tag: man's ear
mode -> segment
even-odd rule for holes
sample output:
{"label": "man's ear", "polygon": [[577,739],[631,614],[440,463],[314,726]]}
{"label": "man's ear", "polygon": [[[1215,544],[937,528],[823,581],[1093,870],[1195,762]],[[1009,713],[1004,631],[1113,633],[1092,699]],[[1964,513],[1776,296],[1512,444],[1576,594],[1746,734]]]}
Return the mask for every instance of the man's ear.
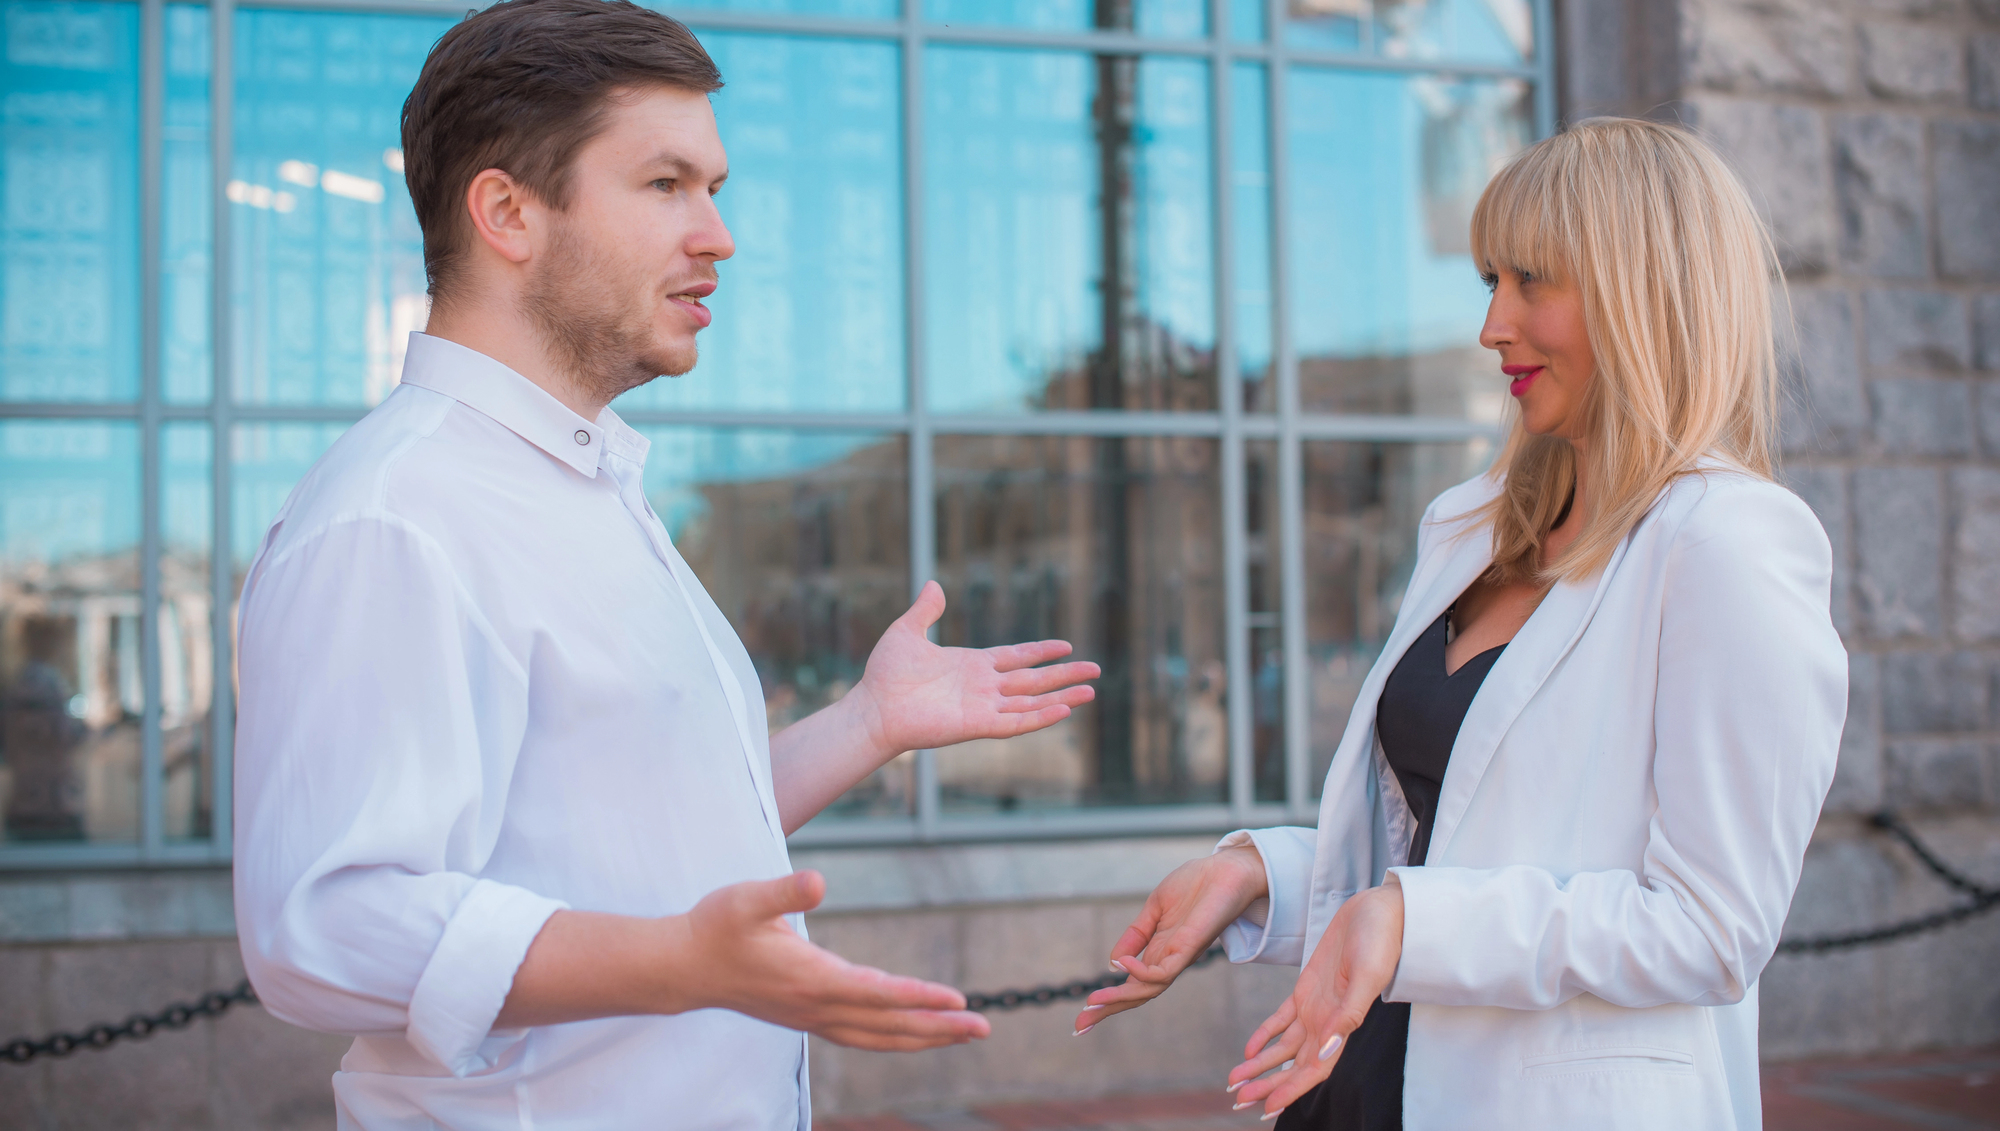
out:
{"label": "man's ear", "polygon": [[532,202],[523,187],[507,172],[498,168],[489,168],[473,176],[466,193],[465,205],[475,231],[480,239],[506,260],[517,264],[526,262],[531,254],[528,211],[532,208]]}

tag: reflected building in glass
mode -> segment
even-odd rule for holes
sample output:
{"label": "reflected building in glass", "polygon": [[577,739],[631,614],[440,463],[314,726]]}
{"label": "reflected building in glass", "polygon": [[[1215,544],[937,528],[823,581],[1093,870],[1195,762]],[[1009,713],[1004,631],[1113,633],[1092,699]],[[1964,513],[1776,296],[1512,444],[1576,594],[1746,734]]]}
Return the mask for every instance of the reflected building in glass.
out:
{"label": "reflected building in glass", "polygon": [[[719,202],[736,238],[694,371],[633,390],[614,407],[651,440],[646,490],[683,553],[738,629],[758,668],[773,729],[834,701],[859,679],[874,641],[930,577],[949,595],[939,641],[969,647],[1061,636],[1105,668],[1095,703],[1031,738],[903,754],[799,833],[801,844],[1199,830],[1312,818],[1318,778],[1401,598],[1424,505],[1489,460],[1505,391],[1476,340],[1485,301],[1465,238],[1471,203],[1494,168],[1553,124],[1544,29],[1525,0],[702,0],[664,6],[696,29],[729,83],[712,98],[733,171]],[[456,13],[393,14],[332,0],[232,7],[134,0],[0,0],[0,257],[0,862],[227,860],[235,598],[273,514],[326,447],[398,386],[404,342],[428,317],[420,239],[402,179],[398,113],[425,55]]]}

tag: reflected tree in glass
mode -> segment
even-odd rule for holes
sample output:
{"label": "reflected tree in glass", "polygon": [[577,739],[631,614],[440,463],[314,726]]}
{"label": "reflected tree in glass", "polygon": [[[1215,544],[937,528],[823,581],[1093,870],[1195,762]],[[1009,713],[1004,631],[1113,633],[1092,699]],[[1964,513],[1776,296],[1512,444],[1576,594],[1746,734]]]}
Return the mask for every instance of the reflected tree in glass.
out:
{"label": "reflected tree in glass", "polygon": [[[858,681],[877,638],[909,604],[907,442],[903,437],[878,434],[660,427],[644,429],[652,445],[646,461],[646,495],[684,557],[738,633],[759,673],[770,729],[774,732],[839,699]],[[914,807],[914,756],[905,754],[857,785],[827,810],[829,818],[909,814]]]}
{"label": "reflected tree in glass", "polygon": [[942,412],[1078,409],[1213,410],[1215,403],[1208,64],[1185,59],[932,47],[925,59],[925,131],[928,385],[932,408]]}
{"label": "reflected tree in glass", "polygon": [[1534,56],[1534,19],[1530,0],[1287,0],[1287,38],[1293,45],[1322,50],[1363,53],[1387,58],[1452,60],[1519,66]]}
{"label": "reflected tree in glass", "polygon": [[0,502],[0,824],[8,841],[135,841],[139,834],[141,720],[145,711],[140,658],[141,639],[139,442],[136,425],[123,422],[67,421],[0,421],[0,481],[8,486]]}
{"label": "reflected tree in glass", "polygon": [[210,567],[213,532],[212,428],[205,422],[170,422],[163,427],[160,440],[160,475],[155,487],[160,497],[162,551],[159,564],[160,602],[157,616],[163,787],[163,834],[170,840],[208,839],[213,829],[213,749],[210,720],[214,694],[214,630]]}
{"label": "reflected tree in glass", "polygon": [[1226,674],[1223,666],[1218,471],[1219,446],[1213,439],[1188,437],[943,436],[936,441],[937,571],[951,601],[939,628],[943,643],[976,647],[1051,637],[1071,640],[1079,657],[1103,667],[1095,701],[1053,728],[1004,742],[974,742],[938,752],[944,809],[959,813],[1074,806],[1213,802],[1223,799],[1227,774]]}

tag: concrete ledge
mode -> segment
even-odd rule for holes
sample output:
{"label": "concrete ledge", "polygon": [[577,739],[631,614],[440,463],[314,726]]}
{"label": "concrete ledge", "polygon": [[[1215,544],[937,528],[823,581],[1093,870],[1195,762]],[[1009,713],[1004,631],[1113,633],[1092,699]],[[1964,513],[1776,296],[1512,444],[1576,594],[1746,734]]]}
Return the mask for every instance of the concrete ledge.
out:
{"label": "concrete ledge", "polygon": [[1063,900],[1144,897],[1167,873],[1188,860],[1208,855],[1218,837],[1203,835],[989,844],[798,850],[791,855],[795,869],[817,869],[827,877],[828,893],[822,912],[844,912],[936,908]]}
{"label": "concrete ledge", "polygon": [[150,871],[27,873],[0,877],[0,943],[206,938],[235,937],[231,875],[227,867]]}

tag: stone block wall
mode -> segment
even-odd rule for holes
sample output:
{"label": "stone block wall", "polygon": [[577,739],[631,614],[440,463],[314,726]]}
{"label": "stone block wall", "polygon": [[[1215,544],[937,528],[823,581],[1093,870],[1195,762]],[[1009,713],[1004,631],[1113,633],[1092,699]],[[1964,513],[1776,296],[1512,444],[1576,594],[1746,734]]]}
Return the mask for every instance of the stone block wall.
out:
{"label": "stone block wall", "polygon": [[[1991,882],[2000,882],[2000,0],[1681,0],[1673,46],[1680,75],[1675,98],[1639,106],[1612,88],[1581,92],[1607,109],[1678,116],[1711,136],[1745,177],[1770,223],[1789,285],[1796,339],[1788,345],[1784,476],[1822,518],[1836,552],[1834,615],[1851,654],[1851,703],[1838,775],[1793,914],[1792,933],[1833,932],[1874,925],[1951,905],[1953,896],[1857,816],[1888,806],[1909,817],[1949,858]],[[2000,1041],[2000,997],[1990,972],[2000,964],[2000,914],[1924,938],[1833,958],[1779,958],[1763,985],[1767,1057]]]}

